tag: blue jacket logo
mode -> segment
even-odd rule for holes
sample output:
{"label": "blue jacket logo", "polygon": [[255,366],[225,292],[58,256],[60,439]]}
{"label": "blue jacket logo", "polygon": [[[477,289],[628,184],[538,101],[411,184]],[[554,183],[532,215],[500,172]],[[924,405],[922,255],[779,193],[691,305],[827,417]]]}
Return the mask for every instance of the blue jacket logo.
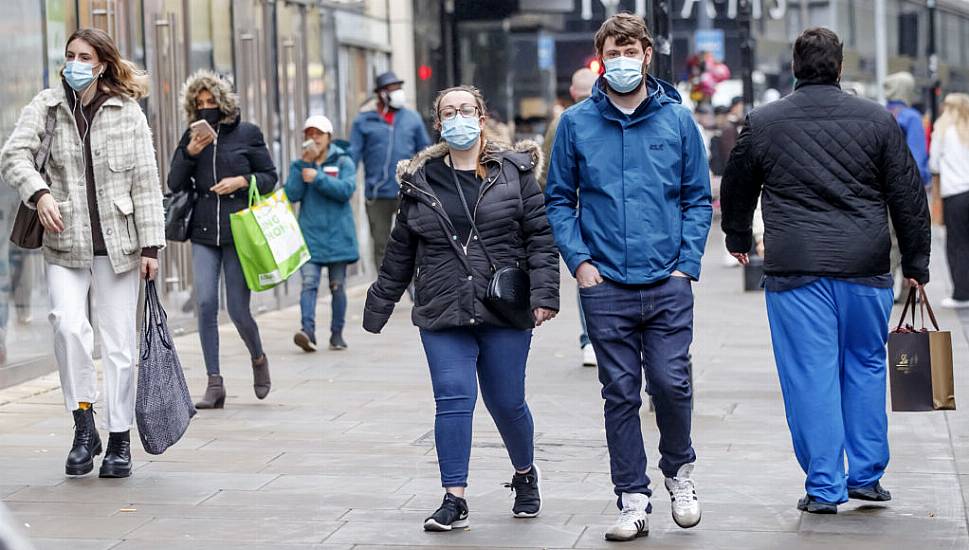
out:
{"label": "blue jacket logo", "polygon": [[662,151],[664,148],[663,144],[650,144],[650,150],[653,151]]}

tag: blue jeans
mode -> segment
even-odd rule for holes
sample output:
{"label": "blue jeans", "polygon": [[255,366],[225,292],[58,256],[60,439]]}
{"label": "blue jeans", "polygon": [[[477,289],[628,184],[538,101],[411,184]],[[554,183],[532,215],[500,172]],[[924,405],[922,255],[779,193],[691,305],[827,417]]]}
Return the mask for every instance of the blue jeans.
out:
{"label": "blue jeans", "polygon": [[666,477],[674,477],[682,465],[694,462],[696,458],[691,439],[692,389],[690,373],[689,350],[692,341],[693,303],[692,283],[686,278],[672,277],[655,285],[632,287],[606,281],[594,287],[580,289],[590,338],[598,360],[598,372],[604,400],[605,425],[613,484],[617,495],[624,493],[640,493],[651,495],[639,413],[642,402],[644,372],[655,407],[659,433],[660,469]]}
{"label": "blue jeans", "polygon": [[345,325],[345,318],[347,307],[347,297],[345,288],[347,263],[339,263],[323,264],[311,262],[307,262],[300,270],[302,281],[302,288],[300,296],[301,320],[302,330],[308,335],[315,340],[316,320],[316,307],[322,268],[326,267],[328,271],[329,286],[332,297],[331,311],[332,310],[330,329],[332,333],[340,333]]}
{"label": "blue jeans", "polygon": [[[886,378],[886,347],[893,294],[892,289],[883,289],[824,278],[792,290],[765,293],[775,359],[796,457],[806,475],[805,492],[823,502],[842,503],[848,500],[847,489],[873,485],[881,478],[889,461],[888,430],[885,406]],[[846,479],[844,463],[846,456],[849,470]]]}
{"label": "blue jeans", "polygon": [[513,466],[518,470],[524,470],[532,465],[534,452],[534,425],[525,397],[525,369],[532,335],[531,331],[485,326],[430,331],[422,329],[420,333],[428,361],[436,405],[435,428],[435,442],[443,487],[466,487],[472,439],[472,418],[477,398],[477,390],[480,383],[484,402],[495,423],[504,442]]}
{"label": "blue jeans", "polygon": [[198,327],[205,365],[208,375],[216,375],[220,374],[219,355],[219,328],[218,324],[219,306],[219,284],[221,272],[225,273],[226,303],[229,316],[248,349],[252,359],[262,358],[263,351],[258,327],[250,311],[250,291],[247,287],[241,265],[233,244],[219,247],[192,243],[192,256],[195,294],[198,306]]}

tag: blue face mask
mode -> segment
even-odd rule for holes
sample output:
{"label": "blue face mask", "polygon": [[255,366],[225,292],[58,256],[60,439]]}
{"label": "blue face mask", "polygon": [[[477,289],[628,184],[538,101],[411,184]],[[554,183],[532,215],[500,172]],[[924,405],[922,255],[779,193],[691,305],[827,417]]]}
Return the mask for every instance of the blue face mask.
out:
{"label": "blue face mask", "polygon": [[619,56],[621,57],[604,60],[605,73],[604,76],[610,87],[617,92],[622,93],[630,92],[640,85],[643,78],[643,59]]}
{"label": "blue face mask", "polygon": [[73,60],[67,62],[63,74],[64,79],[67,81],[68,85],[76,91],[80,92],[84,90],[94,81],[95,77],[93,73],[94,66],[91,64]]}
{"label": "blue face mask", "polygon": [[458,150],[468,150],[478,141],[481,131],[478,116],[466,117],[456,114],[453,118],[442,121],[442,137],[447,143],[451,147]]}

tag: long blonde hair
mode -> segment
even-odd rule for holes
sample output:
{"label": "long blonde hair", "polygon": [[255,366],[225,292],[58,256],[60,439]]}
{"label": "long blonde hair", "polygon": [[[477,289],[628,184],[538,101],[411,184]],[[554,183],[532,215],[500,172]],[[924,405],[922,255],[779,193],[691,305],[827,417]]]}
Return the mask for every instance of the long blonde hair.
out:
{"label": "long blonde hair", "polygon": [[937,141],[941,143],[947,130],[951,127],[955,129],[958,137],[963,146],[969,147],[969,94],[961,93],[951,93],[946,95],[943,103],[944,109],[943,113],[936,122],[932,137],[933,141]]}
{"label": "long blonde hair", "polygon": [[149,78],[146,72],[141,70],[133,63],[122,58],[118,49],[111,37],[105,31],[95,28],[82,28],[74,32],[65,43],[65,47],[75,40],[79,39],[89,44],[96,52],[100,61],[105,67],[104,72],[100,79],[100,84],[113,95],[122,95],[138,100],[148,96],[149,92]]}

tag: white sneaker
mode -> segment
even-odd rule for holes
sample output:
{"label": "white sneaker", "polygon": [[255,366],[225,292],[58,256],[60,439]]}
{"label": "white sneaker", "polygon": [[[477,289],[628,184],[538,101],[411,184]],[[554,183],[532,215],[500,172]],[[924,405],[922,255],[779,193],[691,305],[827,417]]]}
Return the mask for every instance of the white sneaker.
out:
{"label": "white sneaker", "polygon": [[594,348],[591,344],[586,344],[583,348],[583,366],[589,367],[593,367],[597,366],[597,360]]}
{"label": "white sneaker", "polygon": [[969,300],[955,300],[951,298],[946,298],[942,300],[940,305],[944,308],[949,309],[960,309],[969,308]]}
{"label": "white sneaker", "polygon": [[650,500],[645,494],[635,493],[622,493],[622,500],[623,508],[617,520],[605,533],[605,539],[609,541],[630,541],[640,537],[647,536],[649,532],[647,509]]}
{"label": "white sneaker", "polygon": [[696,526],[701,520],[701,511],[692,476],[694,468],[694,463],[682,465],[674,478],[666,478],[665,485],[670,494],[672,515],[676,524],[682,528],[690,528]]}

